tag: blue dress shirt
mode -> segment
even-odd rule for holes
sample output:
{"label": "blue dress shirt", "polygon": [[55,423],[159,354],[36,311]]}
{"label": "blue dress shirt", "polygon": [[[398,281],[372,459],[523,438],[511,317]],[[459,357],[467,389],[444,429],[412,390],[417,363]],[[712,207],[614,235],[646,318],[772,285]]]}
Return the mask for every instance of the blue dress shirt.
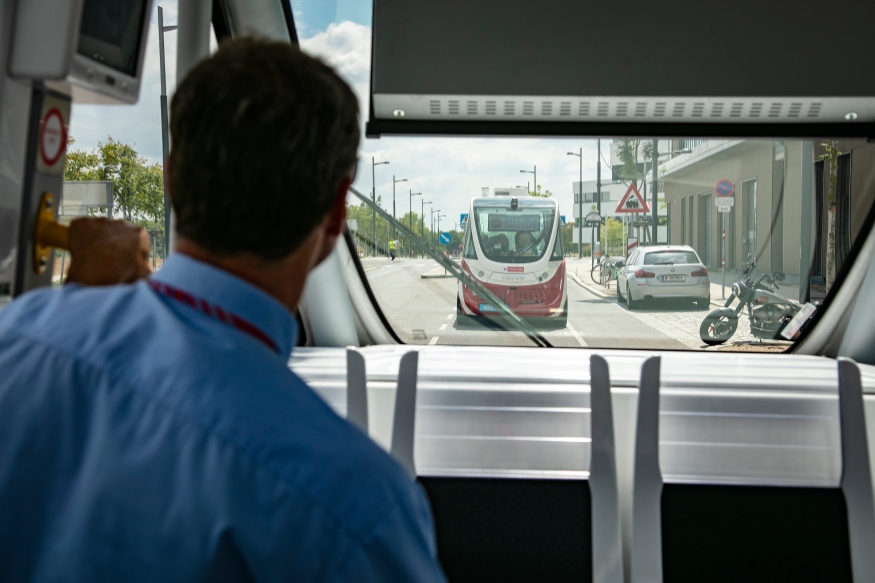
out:
{"label": "blue dress shirt", "polygon": [[176,253],[152,279],[226,311],[262,331],[277,348],[193,305],[157,291],[145,283],[99,288],[75,286],[30,292],[0,310],[0,581],[441,581],[444,577],[437,563],[431,512],[422,490],[390,456],[349,423],[339,417],[286,366],[298,330],[293,316],[272,297],[234,276]]}

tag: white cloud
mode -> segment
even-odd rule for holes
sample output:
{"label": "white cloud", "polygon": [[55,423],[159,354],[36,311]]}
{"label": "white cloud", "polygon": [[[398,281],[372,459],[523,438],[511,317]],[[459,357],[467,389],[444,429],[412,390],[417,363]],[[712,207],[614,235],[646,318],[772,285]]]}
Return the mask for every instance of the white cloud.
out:
{"label": "white cloud", "polygon": [[370,27],[347,21],[339,23],[331,23],[327,29],[308,39],[301,39],[300,44],[302,49],[311,54],[322,58],[331,65],[350,82],[363,82],[367,83],[370,69],[370,58],[371,36]]}
{"label": "white cloud", "polygon": [[[572,215],[572,182],[578,180],[579,160],[565,153],[584,147],[584,180],[594,180],[596,172],[596,149],[594,140],[519,138],[385,138],[362,141],[360,151],[361,159],[356,187],[366,195],[371,189],[371,157],[391,163],[376,168],[376,188],[386,207],[392,209],[392,175],[409,180],[397,186],[396,210],[399,216],[408,212],[408,191],[421,192],[448,216],[448,221],[457,222],[459,213],[466,212],[470,199],[480,193],[481,187],[514,186],[532,180],[532,174],[521,174],[520,170],[538,166],[538,183],[555,193],[563,214]],[[133,106],[73,105],[71,132],[80,148],[92,148],[109,136],[128,143],[135,143],[137,150],[151,162],[160,162],[162,158],[159,99],[160,90],[157,15],[153,12],[147,47],[145,68],[139,103]],[[304,50],[325,59],[351,84],[360,101],[364,123],[368,109],[371,34],[369,26],[348,22],[333,23],[310,38],[300,40]],[[176,32],[165,33],[168,96],[175,88]],[[162,2],[165,12],[165,24],[176,24],[176,2]],[[603,155],[608,156],[608,144],[603,140]],[[608,171],[603,168],[603,179],[607,179]],[[419,208],[418,200],[414,200],[414,209]]]}
{"label": "white cloud", "polygon": [[[378,140],[363,140],[356,188],[366,194],[370,192],[372,179],[371,156],[378,161],[390,160],[390,166],[378,166],[375,171],[377,195],[382,196],[384,207],[392,211],[392,177],[407,178],[408,182],[396,185],[396,211],[399,217],[409,210],[409,191],[421,192],[448,216],[448,220],[457,222],[459,213],[466,213],[470,198],[480,195],[481,187],[514,186],[533,182],[532,174],[521,174],[520,170],[538,167],[538,182],[544,189],[551,190],[560,202],[561,213],[572,216],[572,182],[579,180],[579,158],[568,156],[566,152],[584,147],[583,180],[594,180],[596,172],[596,145],[594,140],[501,138],[401,138],[385,137]],[[302,48],[332,64],[352,86],[360,101],[363,117],[368,111],[371,35],[370,27],[350,22],[330,24],[327,29],[301,42]]]}

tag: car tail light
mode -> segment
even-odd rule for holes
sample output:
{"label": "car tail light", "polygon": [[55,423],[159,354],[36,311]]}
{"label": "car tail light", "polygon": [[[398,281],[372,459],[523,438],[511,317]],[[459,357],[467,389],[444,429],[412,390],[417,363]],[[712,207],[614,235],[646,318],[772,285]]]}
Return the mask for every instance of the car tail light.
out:
{"label": "car tail light", "polygon": [[707,268],[703,267],[699,270],[694,271],[691,273],[691,277],[706,277],[708,276],[708,272]]}
{"label": "car tail light", "polygon": [[635,275],[636,278],[651,278],[655,277],[655,273],[646,271],[639,269],[640,270],[636,270]]}

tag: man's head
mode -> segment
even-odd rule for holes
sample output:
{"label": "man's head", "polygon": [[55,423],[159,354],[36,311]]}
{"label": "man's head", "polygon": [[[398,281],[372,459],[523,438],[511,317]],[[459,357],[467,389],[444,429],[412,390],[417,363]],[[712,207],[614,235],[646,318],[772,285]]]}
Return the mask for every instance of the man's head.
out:
{"label": "man's head", "polygon": [[312,257],[302,276],[330,252],[343,226],[346,191],[354,175],[360,135],[357,100],[348,85],[329,67],[288,44],[244,38],[223,44],[215,55],[197,65],[177,88],[171,107],[172,149],[169,162],[170,186],[180,242],[215,260],[247,257],[266,266],[278,264],[306,250]]}

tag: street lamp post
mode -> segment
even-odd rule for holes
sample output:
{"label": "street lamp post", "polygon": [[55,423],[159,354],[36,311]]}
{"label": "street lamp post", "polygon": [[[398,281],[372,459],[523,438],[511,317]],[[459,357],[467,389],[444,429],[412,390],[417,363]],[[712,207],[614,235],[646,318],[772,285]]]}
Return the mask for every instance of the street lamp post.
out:
{"label": "street lamp post", "polygon": [[[397,220],[396,211],[396,206],[395,185],[398,183],[407,181],[407,179],[396,179],[394,174],[393,177],[393,214],[392,212],[393,219]],[[395,236],[395,229],[393,225],[393,240]]]}
{"label": "street lamp post", "polygon": [[431,215],[431,231],[432,233],[430,238],[431,240],[430,242],[433,248],[436,247],[434,240],[435,227],[434,214],[436,213],[440,213],[440,209],[430,209]]}
{"label": "street lamp post", "polygon": [[440,229],[440,220],[442,217],[446,217],[448,215],[444,214],[445,215],[438,214],[437,217],[437,229],[438,243],[440,243],[440,234],[441,236]]}
{"label": "street lamp post", "polygon": [[582,207],[583,200],[582,175],[582,164],[583,160],[582,153],[582,146],[579,153],[569,152],[566,154],[579,157],[579,177],[578,208],[579,212],[578,223],[578,247],[579,253],[578,258],[582,259],[582,224],[583,220]]}
{"label": "street lamp post", "polygon": [[534,181],[534,192],[537,192],[537,168],[535,164],[532,171],[526,170],[520,170],[520,173],[530,173],[534,175],[533,179]]}
{"label": "street lamp post", "polygon": [[[597,211],[600,217],[602,216],[601,199],[601,160],[600,139],[597,139],[597,174],[596,181],[597,191],[596,195],[597,199]],[[596,226],[596,237],[600,244],[601,240],[600,236],[601,230],[601,221]],[[592,260],[595,261],[595,250],[594,247],[591,251]]]}
{"label": "street lamp post", "polygon": [[169,155],[169,142],[165,63],[164,40],[164,33],[176,30],[178,26],[163,26],[163,9],[159,5],[158,10],[160,66],[160,74],[161,92],[160,97],[163,163],[165,168],[163,173],[164,207],[164,218],[165,228],[164,233],[165,241],[164,254],[166,259],[169,249],[171,217],[171,209],[169,193],[167,187],[167,174],[166,165]]}
{"label": "street lamp post", "polygon": [[[412,233],[412,197],[415,196],[421,196],[422,192],[412,193],[412,189],[410,192],[409,201],[410,208],[409,215],[409,229]],[[412,245],[412,240],[411,242],[411,247]]]}
{"label": "street lamp post", "polygon": [[374,204],[374,208],[372,208],[373,245],[373,256],[376,257],[377,255],[378,244],[376,224],[376,213],[375,208],[376,204],[375,185],[375,166],[378,165],[389,164],[389,161],[385,161],[378,163],[374,162],[376,158],[372,157],[372,201]]}
{"label": "street lamp post", "polygon": [[[423,243],[425,242],[424,233],[424,205],[427,204],[431,205],[433,201],[424,201],[424,196],[421,200],[422,203],[421,208],[421,236]],[[420,256],[424,257],[424,253],[422,251]]]}

